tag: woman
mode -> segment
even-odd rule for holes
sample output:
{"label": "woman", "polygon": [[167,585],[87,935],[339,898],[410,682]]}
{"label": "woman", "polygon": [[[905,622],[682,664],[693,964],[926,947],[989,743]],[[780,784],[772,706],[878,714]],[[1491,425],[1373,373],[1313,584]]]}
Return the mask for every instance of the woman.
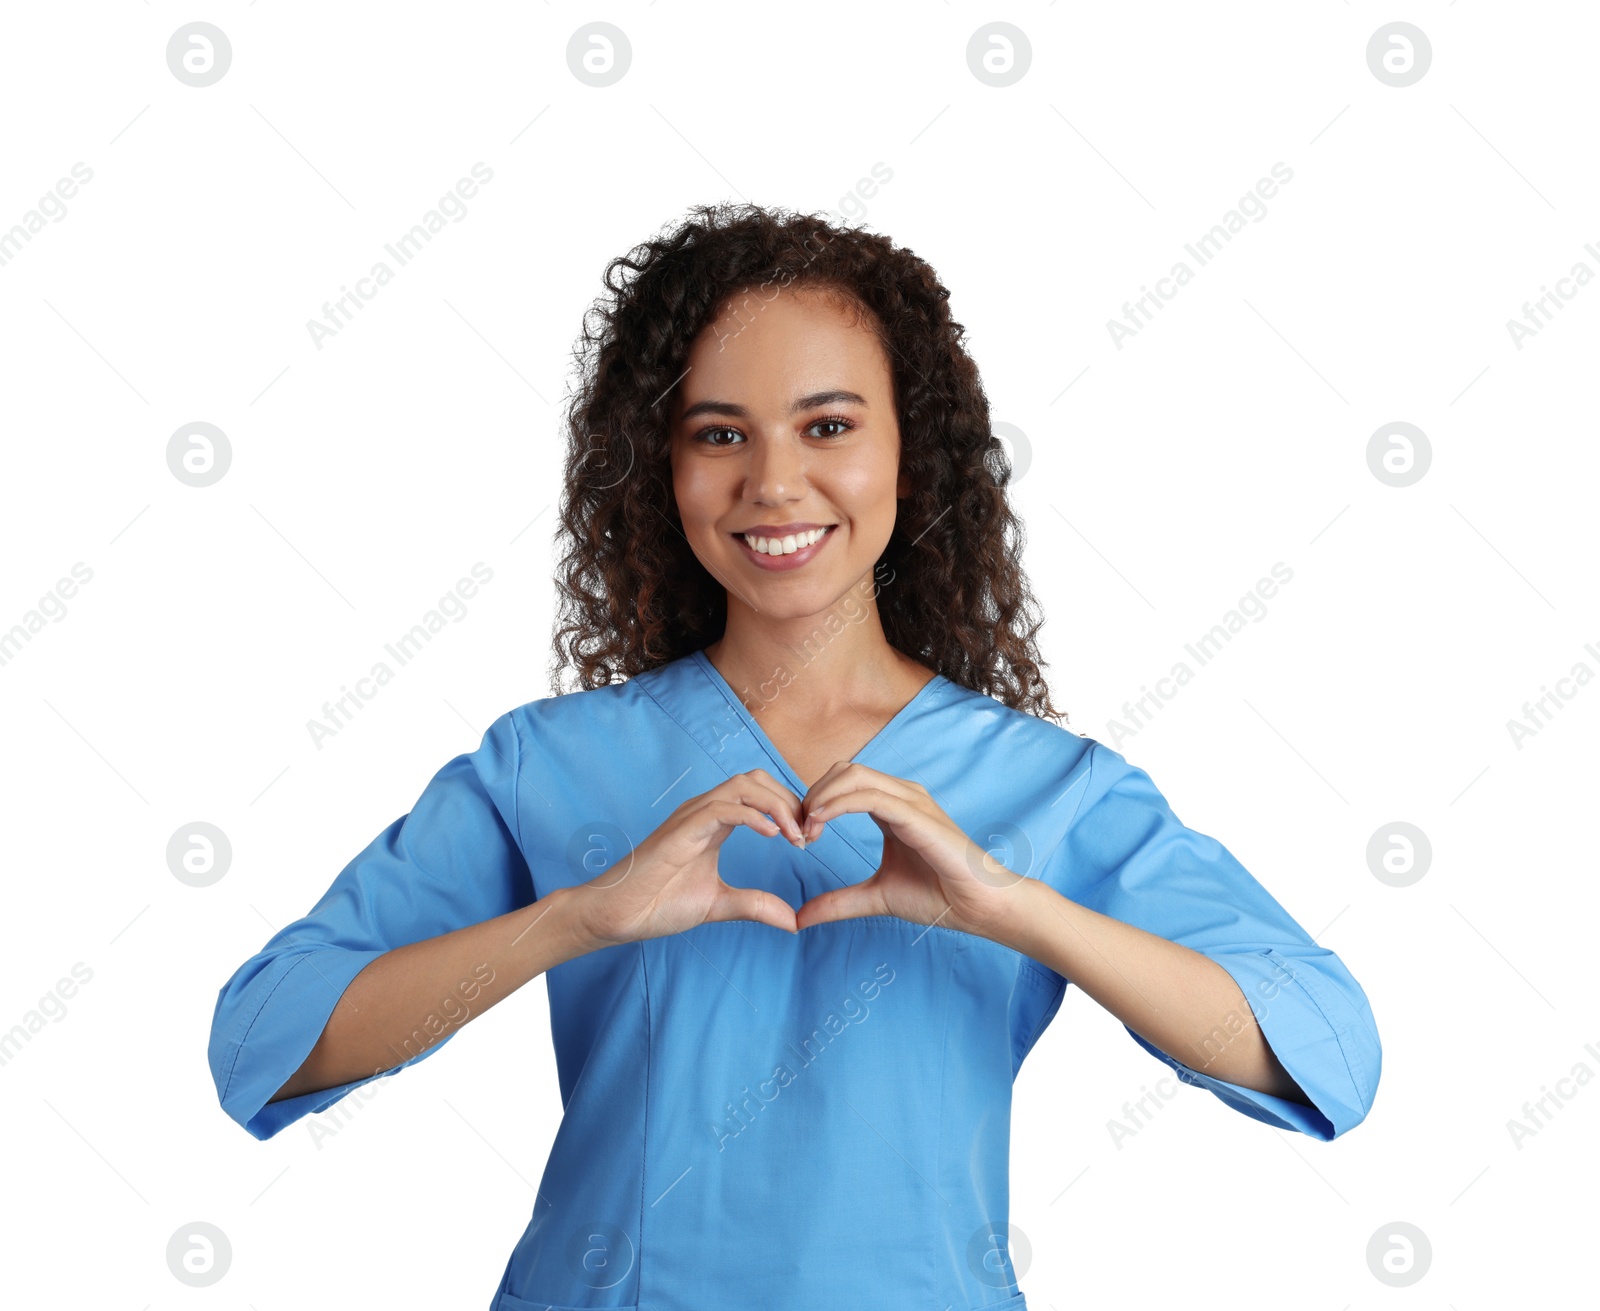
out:
{"label": "woman", "polygon": [[606,300],[584,325],[583,383],[570,408],[559,652],[578,668],[583,688],[518,706],[432,779],[413,808],[350,863],[308,915],[277,933],[220,991],[209,1054],[224,1110],[263,1140],[366,1083],[429,1056],[474,1017],[541,973],[546,975],[564,1114],[531,1218],[490,1304],[499,1311],[591,1307],[1026,1307],[1007,1259],[1009,1110],[1013,1078],[1073,980],[1155,1057],[1243,1114],[1326,1141],[1365,1118],[1380,1074],[1380,1043],[1363,990],[1217,841],[1183,826],[1144,772],[1104,745],[1064,730],[1043,686],[1004,462],[974,365],[933,270],[883,237],[755,207],[699,209],[673,233],[611,263]]}

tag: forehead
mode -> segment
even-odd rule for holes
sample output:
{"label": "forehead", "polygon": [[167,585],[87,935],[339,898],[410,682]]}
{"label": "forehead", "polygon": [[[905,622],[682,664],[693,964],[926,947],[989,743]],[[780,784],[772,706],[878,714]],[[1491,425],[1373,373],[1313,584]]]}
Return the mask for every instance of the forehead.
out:
{"label": "forehead", "polygon": [[693,343],[687,359],[688,372],[677,390],[679,408],[705,398],[784,401],[800,393],[835,387],[886,394],[890,384],[888,364],[871,322],[860,307],[819,288],[754,288],[726,300]]}

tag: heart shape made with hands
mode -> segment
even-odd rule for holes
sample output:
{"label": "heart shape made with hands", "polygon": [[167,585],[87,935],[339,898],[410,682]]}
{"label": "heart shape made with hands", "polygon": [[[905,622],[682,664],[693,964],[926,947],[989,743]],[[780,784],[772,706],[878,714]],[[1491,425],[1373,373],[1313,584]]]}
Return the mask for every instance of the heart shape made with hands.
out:
{"label": "heart shape made with hands", "polygon": [[925,787],[852,761],[836,764],[812,785],[798,805],[802,836],[808,843],[820,836],[826,822],[848,812],[869,814],[883,834],[883,855],[874,874],[859,883],[830,890],[806,901],[795,911],[798,928],[861,916],[888,915],[925,925],[937,925],[990,937],[1007,912],[1015,913],[1019,899],[1012,895],[1023,880],[982,849],[945,813]]}

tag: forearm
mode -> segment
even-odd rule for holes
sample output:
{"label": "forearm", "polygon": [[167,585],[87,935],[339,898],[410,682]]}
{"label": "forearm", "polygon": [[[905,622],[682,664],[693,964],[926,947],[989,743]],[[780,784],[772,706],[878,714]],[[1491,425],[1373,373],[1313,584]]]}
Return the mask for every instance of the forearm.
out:
{"label": "forearm", "polygon": [[1066,977],[1133,1031],[1181,1063],[1220,1080],[1304,1103],[1307,1097],[1273,1054],[1239,985],[1223,966],[1201,953],[1082,906],[1037,879],[1023,879],[1013,886],[1009,909],[988,935]]}
{"label": "forearm", "polygon": [[311,1052],[270,1102],[362,1079],[399,1065],[459,1029],[547,969],[596,948],[572,910],[573,893],[560,888],[529,906],[452,932],[390,950],[367,965],[347,986]]}

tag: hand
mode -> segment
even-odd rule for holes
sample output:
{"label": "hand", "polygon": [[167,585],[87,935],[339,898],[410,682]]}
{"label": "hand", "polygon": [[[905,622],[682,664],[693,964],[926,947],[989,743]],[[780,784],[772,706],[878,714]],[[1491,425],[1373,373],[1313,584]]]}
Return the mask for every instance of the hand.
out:
{"label": "hand", "polygon": [[792,933],[799,931],[793,908],[775,894],[758,889],[733,887],[720,880],[717,857],[724,839],[740,825],[769,836],[786,835],[793,844],[803,848],[798,797],[763,770],[757,769],[731,777],[710,790],[680,804],[654,832],[608,870],[576,889],[584,896],[578,904],[579,919],[592,938],[606,946],[678,933],[710,921],[747,920],[768,924]]}
{"label": "hand", "polygon": [[944,812],[923,786],[849,761],[837,763],[810,788],[801,804],[805,838],[814,840],[826,820],[848,812],[869,813],[883,833],[883,857],[876,874],[861,883],[831,890],[804,903],[795,914],[798,927],[866,915],[890,915],[920,924],[946,927],[993,938],[1004,914],[1018,905],[1013,890],[1023,877],[1011,872],[973,842]]}

